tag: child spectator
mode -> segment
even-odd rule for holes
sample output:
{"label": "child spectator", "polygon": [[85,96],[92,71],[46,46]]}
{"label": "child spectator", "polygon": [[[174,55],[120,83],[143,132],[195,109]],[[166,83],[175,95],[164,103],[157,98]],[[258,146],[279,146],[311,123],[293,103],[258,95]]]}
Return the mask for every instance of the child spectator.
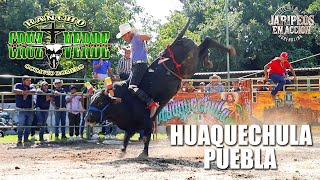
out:
{"label": "child spectator", "polygon": [[[70,94],[66,96],[66,104],[68,112],[69,124],[69,133],[70,135],[69,140],[71,140],[71,142],[74,138],[73,137],[74,133],[76,136],[76,140],[80,140],[82,139],[79,135],[80,116],[80,112],[82,111],[83,113],[84,109],[82,101],[82,97],[78,95],[76,95],[77,90],[75,86],[73,85],[69,86]],[[81,103],[81,107],[80,105]]]}
{"label": "child spectator", "polygon": [[183,84],[181,88],[182,90],[182,92],[189,93],[196,92],[196,90],[193,86],[193,82],[189,81],[191,82],[184,81],[186,82],[183,82]]}
{"label": "child spectator", "polygon": [[201,93],[205,92],[205,82],[200,82],[198,92]]}

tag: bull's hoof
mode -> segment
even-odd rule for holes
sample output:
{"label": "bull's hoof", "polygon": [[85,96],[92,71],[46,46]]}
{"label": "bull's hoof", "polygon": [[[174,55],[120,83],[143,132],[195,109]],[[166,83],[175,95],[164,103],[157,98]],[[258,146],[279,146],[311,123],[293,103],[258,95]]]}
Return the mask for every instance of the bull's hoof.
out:
{"label": "bull's hoof", "polygon": [[148,158],[148,153],[144,151],[137,157],[140,158],[144,158],[142,159],[147,158]]}
{"label": "bull's hoof", "polygon": [[123,158],[125,156],[126,152],[126,148],[122,148],[121,151],[120,156],[119,154],[119,158]]}

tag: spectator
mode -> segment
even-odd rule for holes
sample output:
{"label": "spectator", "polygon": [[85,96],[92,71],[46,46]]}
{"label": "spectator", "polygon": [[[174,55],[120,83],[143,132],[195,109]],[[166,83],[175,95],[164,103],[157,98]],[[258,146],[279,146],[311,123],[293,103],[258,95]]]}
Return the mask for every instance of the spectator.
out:
{"label": "spectator", "polygon": [[190,93],[195,92],[196,92],[196,90],[193,86],[193,82],[191,80],[190,82],[184,81],[182,87],[181,86],[182,92]]}
{"label": "spectator", "polygon": [[76,140],[80,140],[82,139],[80,136],[79,130],[80,122],[80,114],[81,110],[83,113],[84,109],[82,101],[82,97],[78,95],[76,95],[77,90],[75,86],[73,85],[72,84],[69,88],[70,94],[65,97],[66,101],[67,111],[68,109],[69,127],[69,132],[70,136],[69,139],[70,141],[74,140],[73,136],[75,133],[76,137]]}
{"label": "spectator", "polygon": [[240,88],[242,92],[249,92],[251,87],[250,82],[250,80],[245,80],[243,79],[238,81],[240,81]]}
{"label": "spectator", "polygon": [[66,92],[64,88],[62,88],[62,85],[63,81],[59,79],[55,79],[54,82],[55,89],[53,90],[54,92],[54,96],[51,101],[51,103],[55,110],[55,137],[57,141],[59,138],[59,125],[61,122],[61,127],[62,139],[66,139],[67,138],[65,133],[66,117],[66,111],[63,110],[66,108],[66,103],[65,98]]}
{"label": "spectator", "polygon": [[[87,88],[84,88],[82,92],[82,98],[81,100],[85,111],[86,109],[87,111],[88,102],[88,98],[90,97],[87,97],[92,95],[92,92],[88,92]],[[82,117],[80,125],[80,136],[83,140],[84,137],[83,136],[85,124],[85,118],[86,112],[83,112],[82,115]]]}
{"label": "spectator", "polygon": [[132,65],[131,58],[130,60],[131,50],[128,48],[124,48],[126,47],[122,48],[123,49],[125,53],[124,57],[123,57],[118,61],[117,72],[121,80],[127,80],[129,77],[131,73]]}
{"label": "spectator", "polygon": [[36,127],[38,124],[37,115],[36,117],[36,113],[35,111],[32,115],[32,121],[30,133],[31,137],[31,141],[34,140],[36,140],[35,134],[36,132],[35,131]]}
{"label": "spectator", "polygon": [[217,93],[219,92],[223,92],[225,91],[224,87],[221,82],[221,77],[215,74],[214,74],[208,78],[215,81],[212,81],[208,84],[206,86],[206,92],[213,92]]}
{"label": "spectator", "polygon": [[205,82],[200,82],[198,92],[201,93],[205,92]]}
{"label": "spectator", "polygon": [[108,121],[106,121],[106,125],[102,128],[106,128],[104,130],[106,140],[107,139],[116,139],[117,130],[117,126],[113,124],[108,123]]}
{"label": "spectator", "polygon": [[272,87],[271,83],[268,81],[265,83],[267,91],[272,91],[273,88]]}
{"label": "spectator", "polygon": [[240,92],[241,90],[240,86],[240,82],[238,81],[233,81],[232,83],[232,87],[229,92]]}
{"label": "spectator", "polygon": [[264,81],[262,80],[257,80],[257,85],[258,85],[255,89],[255,91],[268,91],[266,87],[262,86],[264,85]]}
{"label": "spectator", "polygon": [[[293,79],[295,80],[296,78],[296,74],[288,60],[288,53],[286,52],[282,52],[280,55],[280,57],[276,57],[267,64],[264,66],[264,70],[265,80],[268,81],[268,76],[274,83],[278,83],[276,87],[271,91],[271,95],[272,99],[275,99],[275,95],[276,95],[278,91],[282,90],[285,84],[287,83],[291,83],[290,81],[286,81],[284,75],[286,72],[286,68],[289,68],[294,77]],[[269,69],[269,73],[268,71]]]}
{"label": "spectator", "polygon": [[94,78],[104,81],[105,79],[105,78],[109,77],[108,75],[108,71],[112,79],[114,79],[114,75],[112,69],[111,70],[111,65],[110,61],[106,60],[102,60],[101,58],[98,60],[94,60],[93,63],[93,70]]}
{"label": "spectator", "polygon": [[[42,111],[36,111],[37,126],[38,125],[40,125],[39,139],[42,143],[44,140],[44,136],[45,128],[49,112],[50,111],[46,111],[49,110],[50,106],[50,102],[51,98],[49,94],[51,93],[51,90],[48,89],[48,84],[46,81],[42,81],[40,85],[40,89],[37,90],[36,103],[36,110],[44,110]],[[45,93],[47,93],[47,95],[42,95]]]}
{"label": "spectator", "polygon": [[[36,92],[36,89],[32,86],[31,85],[31,78],[28,76],[23,76],[22,81],[22,83],[16,83],[12,91],[16,94],[15,98],[16,102],[16,107],[20,109],[18,116],[18,129],[17,127],[18,133],[18,140],[17,145],[21,145],[22,143],[22,135],[24,138],[24,142],[30,142],[28,138],[30,131],[30,127],[32,123],[33,112],[31,111],[32,109],[32,95],[29,95]],[[23,127],[26,126],[28,127]]]}

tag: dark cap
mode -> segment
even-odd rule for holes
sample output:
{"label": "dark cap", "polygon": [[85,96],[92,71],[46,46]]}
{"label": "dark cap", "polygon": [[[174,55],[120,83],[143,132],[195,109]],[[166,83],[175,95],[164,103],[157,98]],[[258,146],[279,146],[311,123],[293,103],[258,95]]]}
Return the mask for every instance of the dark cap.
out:
{"label": "dark cap", "polygon": [[73,90],[73,88],[77,90],[76,86],[72,85],[70,85],[69,88],[70,92],[72,88]]}

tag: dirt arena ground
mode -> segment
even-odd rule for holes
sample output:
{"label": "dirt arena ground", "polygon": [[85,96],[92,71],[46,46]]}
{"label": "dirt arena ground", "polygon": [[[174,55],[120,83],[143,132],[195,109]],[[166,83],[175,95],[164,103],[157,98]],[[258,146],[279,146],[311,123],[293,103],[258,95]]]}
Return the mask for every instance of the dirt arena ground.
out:
{"label": "dirt arena ground", "polygon": [[150,146],[150,157],[147,159],[141,159],[137,158],[142,149],[143,145],[138,142],[134,142],[130,144],[126,154],[122,158],[120,150],[121,145],[105,145],[98,143],[90,143],[86,142],[61,144],[49,143],[43,145],[35,144],[22,148],[17,148],[15,144],[11,143],[4,143],[0,144],[0,156],[1,160],[0,169],[0,179],[81,179],[146,179],[150,180],[159,179],[262,179],[320,179],[320,137],[313,137],[314,146],[310,147],[276,147],[276,153],[278,165],[278,170],[220,170],[216,168],[209,170],[204,170],[203,165],[203,161],[204,151],[203,147],[171,147],[169,140],[164,140],[152,142]]}

